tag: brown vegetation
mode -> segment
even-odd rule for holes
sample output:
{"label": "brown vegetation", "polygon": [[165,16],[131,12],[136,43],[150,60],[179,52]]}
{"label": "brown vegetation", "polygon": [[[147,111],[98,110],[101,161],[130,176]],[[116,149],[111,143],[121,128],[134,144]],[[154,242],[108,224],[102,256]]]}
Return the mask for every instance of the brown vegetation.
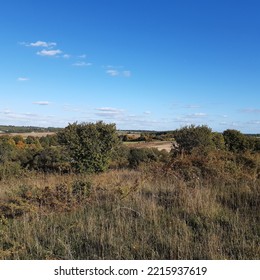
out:
{"label": "brown vegetation", "polygon": [[[72,167],[69,151],[59,144],[54,136],[37,139],[32,137],[25,140],[20,137],[4,137],[0,143],[0,259],[260,259],[260,221],[259,216],[260,194],[260,157],[258,144],[233,131],[228,131],[225,136],[212,134],[206,127],[190,127],[196,137],[188,137],[186,129],[178,134],[180,149],[169,153],[155,149],[143,148],[136,149],[122,145],[116,146],[109,155],[109,168],[105,172],[94,173],[89,171],[89,165],[85,165],[88,170],[83,172]],[[93,163],[100,164],[96,151],[100,146],[92,146]],[[224,146],[228,140],[230,150]],[[85,148],[92,143],[89,139]],[[234,134],[236,141],[232,143]],[[78,137],[74,132],[73,137]]]}

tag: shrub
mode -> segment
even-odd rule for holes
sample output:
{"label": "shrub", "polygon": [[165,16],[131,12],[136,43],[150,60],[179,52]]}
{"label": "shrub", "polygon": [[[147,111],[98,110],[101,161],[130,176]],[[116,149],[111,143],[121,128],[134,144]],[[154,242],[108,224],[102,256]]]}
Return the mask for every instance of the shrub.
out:
{"label": "shrub", "polygon": [[223,132],[223,137],[224,135],[225,142],[227,149],[233,152],[242,152],[248,150],[250,147],[250,142],[248,137],[237,130],[228,129]]}
{"label": "shrub", "polygon": [[194,148],[201,148],[203,149],[211,147],[210,148],[214,146],[214,144],[212,140],[212,133],[210,128],[204,125],[200,126],[196,126],[192,125],[190,126],[186,126],[180,129],[175,131],[174,136],[174,137],[178,144],[180,149],[188,153],[191,153]]}
{"label": "shrub", "polygon": [[114,124],[106,124],[101,121],[96,123],[84,123],[78,124],[76,123],[70,124],[62,131],[58,133],[58,139],[61,145],[65,146],[71,158],[73,166],[77,172],[99,172],[103,171],[107,169],[111,158],[111,154],[117,145],[119,140],[116,132],[116,128]]}

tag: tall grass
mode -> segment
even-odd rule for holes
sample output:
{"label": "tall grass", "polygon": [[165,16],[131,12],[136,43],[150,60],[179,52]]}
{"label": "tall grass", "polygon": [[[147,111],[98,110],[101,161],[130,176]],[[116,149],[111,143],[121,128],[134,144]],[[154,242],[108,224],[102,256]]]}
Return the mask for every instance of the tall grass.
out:
{"label": "tall grass", "polygon": [[259,212],[260,192],[259,175],[254,166],[252,170],[227,177],[227,173],[217,173],[213,176],[197,176],[197,172],[187,174],[188,170],[172,168],[168,171],[157,165],[144,167],[137,170],[116,170],[97,175],[48,175],[36,174],[29,177],[0,182],[1,203],[0,208],[0,259],[7,259],[260,259],[260,221]]}

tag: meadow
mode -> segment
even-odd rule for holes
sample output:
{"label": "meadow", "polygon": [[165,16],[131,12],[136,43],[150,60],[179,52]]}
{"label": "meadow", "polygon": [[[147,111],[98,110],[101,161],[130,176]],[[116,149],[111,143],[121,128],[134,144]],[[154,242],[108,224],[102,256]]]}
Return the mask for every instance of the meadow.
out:
{"label": "meadow", "polygon": [[[259,214],[260,196],[260,157],[258,152],[246,151],[242,153],[236,153],[225,150],[213,150],[203,152],[195,149],[190,153],[160,153],[153,157],[138,158],[137,164],[122,164],[122,160],[117,157],[106,171],[95,173],[86,172],[80,173],[43,172],[38,170],[24,170],[22,174],[2,177],[0,181],[0,259],[98,259],[224,259],[260,259],[260,218]],[[151,152],[156,152],[152,149],[145,149]],[[121,163],[116,165],[115,160]]]}

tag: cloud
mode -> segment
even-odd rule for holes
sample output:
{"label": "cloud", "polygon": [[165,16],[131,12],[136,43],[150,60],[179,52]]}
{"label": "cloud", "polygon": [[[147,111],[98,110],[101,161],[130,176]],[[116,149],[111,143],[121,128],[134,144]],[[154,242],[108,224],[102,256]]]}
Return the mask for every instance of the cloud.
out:
{"label": "cloud", "polygon": [[193,109],[200,108],[201,106],[193,104],[187,104],[189,105],[185,105],[184,108],[188,108]]}
{"label": "cloud", "polygon": [[65,126],[68,122],[63,119],[55,117],[55,116],[38,115],[37,113],[29,112],[19,112],[7,111],[7,110],[3,112],[0,111],[0,120],[2,124],[11,125],[9,124],[26,126],[30,125],[31,126],[40,126],[44,127],[53,126]]}
{"label": "cloud", "polygon": [[86,55],[84,53],[83,55],[79,55],[78,58],[82,58],[82,59],[86,58]]}
{"label": "cloud", "polygon": [[119,76],[119,71],[112,69],[110,69],[105,72],[110,76],[115,77],[115,76]]}
{"label": "cloud", "polygon": [[53,47],[57,45],[55,42],[51,42],[39,41],[35,41],[37,42],[26,44],[25,44],[26,46],[35,47],[45,47],[49,48]]}
{"label": "cloud", "polygon": [[247,124],[252,125],[258,125],[259,127],[260,123],[260,120],[250,120],[252,121],[248,121]]}
{"label": "cloud", "polygon": [[146,115],[150,115],[151,113],[151,111],[145,111],[144,114]]}
{"label": "cloud", "polygon": [[6,115],[12,114],[12,111],[8,109],[5,109],[2,113]]}
{"label": "cloud", "polygon": [[44,50],[39,51],[38,50],[37,55],[43,56],[47,56],[52,57],[50,56],[55,56],[62,53],[62,51],[58,49],[56,50],[48,50],[44,49]]}
{"label": "cloud", "polygon": [[118,76],[129,77],[131,76],[131,71],[127,70],[121,70],[125,67],[123,66],[117,66],[107,65],[109,66],[104,66],[102,67],[106,69],[106,72],[109,76],[114,77]]}
{"label": "cloud", "polygon": [[203,118],[209,116],[205,113],[193,113],[195,114],[190,114],[186,116],[189,118]]}
{"label": "cloud", "polygon": [[200,117],[204,117],[208,115],[205,113],[194,113],[193,116]]}
{"label": "cloud", "polygon": [[33,102],[33,104],[38,105],[50,105],[50,102],[48,101],[36,101],[38,102]]}
{"label": "cloud", "polygon": [[72,56],[68,54],[64,54],[63,57],[63,58],[68,59]]}
{"label": "cloud", "polygon": [[74,66],[81,67],[90,66],[93,64],[91,63],[81,62],[77,62],[72,65]]}
{"label": "cloud", "polygon": [[19,77],[18,76],[17,81],[22,82],[28,81],[30,79],[26,77]]}
{"label": "cloud", "polygon": [[111,117],[113,118],[117,116],[122,115],[122,114],[124,111],[125,110],[115,108],[107,107],[103,107],[101,108],[96,108],[97,113],[95,113],[95,115],[103,117]]}
{"label": "cloud", "polygon": [[241,109],[240,112],[245,113],[260,113],[260,109],[254,108],[244,108],[246,109]]}
{"label": "cloud", "polygon": [[124,110],[115,108],[109,107],[102,107],[100,108],[96,108],[96,110],[106,112],[119,112],[120,110],[120,112]]}

